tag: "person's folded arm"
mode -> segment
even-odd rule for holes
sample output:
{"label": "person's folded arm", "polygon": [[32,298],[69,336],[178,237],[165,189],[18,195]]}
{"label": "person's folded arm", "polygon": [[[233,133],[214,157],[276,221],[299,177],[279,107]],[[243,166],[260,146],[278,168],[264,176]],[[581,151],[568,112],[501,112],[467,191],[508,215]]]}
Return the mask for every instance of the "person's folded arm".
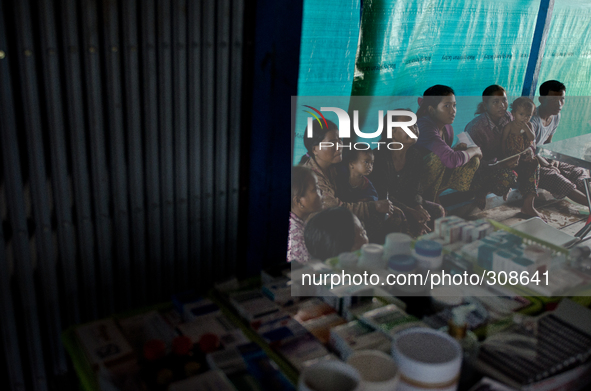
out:
{"label": "person's folded arm", "polygon": [[469,161],[468,155],[463,151],[454,151],[438,134],[432,134],[430,138],[431,151],[440,158],[441,161],[444,166],[451,169],[463,166],[465,164]]}

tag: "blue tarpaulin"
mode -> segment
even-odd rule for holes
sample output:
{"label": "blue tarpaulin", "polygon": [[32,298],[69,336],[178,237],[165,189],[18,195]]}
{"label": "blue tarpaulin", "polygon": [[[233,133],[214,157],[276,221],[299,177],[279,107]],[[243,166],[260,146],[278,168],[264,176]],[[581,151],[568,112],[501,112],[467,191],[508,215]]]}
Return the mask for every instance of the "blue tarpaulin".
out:
{"label": "blue tarpaulin", "polygon": [[[453,87],[457,96],[480,96],[487,85],[498,84],[506,88],[508,96],[521,96],[526,77],[534,78],[526,72],[532,48],[540,44],[533,39],[539,14],[549,1],[531,0],[446,0],[419,1],[415,0],[365,0],[360,14],[359,1],[341,2],[321,2],[305,1],[304,8],[298,89],[298,96],[340,96],[339,103],[346,106],[346,96],[409,96],[404,106],[417,111],[416,97],[433,84],[444,84]],[[545,46],[538,77],[538,87],[544,80],[557,79],[566,84],[568,97],[555,140],[577,136],[591,131],[590,99],[569,96],[586,96],[591,87],[591,5],[588,1],[559,0],[555,2],[550,14],[550,29],[543,34]],[[307,115],[298,106],[295,126],[294,165],[305,151],[301,135],[305,129]],[[457,134],[473,118],[476,106],[476,101],[458,106],[458,114],[453,125]],[[377,119],[371,117],[359,123],[369,131],[375,130]],[[367,113],[396,107],[377,107],[384,102],[376,99],[375,110],[366,107]]]}

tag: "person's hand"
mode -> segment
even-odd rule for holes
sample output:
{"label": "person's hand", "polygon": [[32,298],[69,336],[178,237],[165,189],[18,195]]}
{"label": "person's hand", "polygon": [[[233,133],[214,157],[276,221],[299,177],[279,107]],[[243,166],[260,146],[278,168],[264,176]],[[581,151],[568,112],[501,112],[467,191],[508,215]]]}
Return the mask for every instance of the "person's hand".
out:
{"label": "person's hand", "polygon": [[390,200],[378,200],[380,201],[375,201],[376,210],[377,212],[386,214],[388,213],[392,214],[394,210],[394,207]]}
{"label": "person's hand", "polygon": [[427,225],[427,221],[431,220],[430,219],[430,215],[427,219],[428,213],[424,210],[419,210],[411,208],[408,208],[406,212],[409,222],[413,228],[412,229],[418,236],[431,232],[431,229]]}
{"label": "person's hand", "polygon": [[539,162],[541,167],[544,167],[550,169],[555,172],[559,174],[560,174],[560,169],[559,171],[558,165],[559,163],[555,161],[548,161],[544,158],[538,155],[537,158]]}
{"label": "person's hand", "polygon": [[482,152],[480,148],[481,147],[470,147],[472,148],[468,148],[466,151],[470,157],[471,160],[473,157],[477,157],[482,158]]}
{"label": "person's hand", "polygon": [[467,150],[467,146],[466,143],[458,143],[454,148],[455,151],[462,151]]}
{"label": "person's hand", "polygon": [[432,231],[431,230],[425,223],[424,223],[420,225],[418,229],[418,236],[424,235]]}
{"label": "person's hand", "polygon": [[560,164],[560,162],[555,160],[552,160],[548,161],[548,166],[546,167],[552,170],[558,174],[561,174],[559,166]]}
{"label": "person's hand", "polygon": [[417,210],[412,208],[408,208],[406,211],[407,217],[408,215],[409,220],[413,220],[420,224],[424,224],[427,220],[423,214]]}
{"label": "person's hand", "polygon": [[540,165],[540,166],[544,167],[548,167],[549,165],[548,161],[544,158],[538,155],[537,157],[536,157]]}
{"label": "person's hand", "polygon": [[431,220],[431,217],[427,211],[420,205],[414,208],[408,208],[406,212],[407,215],[412,224],[416,226],[416,231],[418,235],[423,235],[431,231],[431,230],[426,223]]}
{"label": "person's hand", "polygon": [[430,215],[421,205],[417,205],[413,210],[417,213],[418,221],[423,223],[431,220],[431,216]]}
{"label": "person's hand", "polygon": [[523,123],[522,121],[523,125],[522,129],[524,130],[524,133],[528,141],[532,143],[535,141],[535,134],[533,128],[533,127],[530,122]]}
{"label": "person's hand", "polygon": [[515,157],[505,162],[504,165],[507,168],[514,168],[518,166],[519,164],[520,155]]}
{"label": "person's hand", "polygon": [[387,220],[389,220],[393,222],[406,221],[407,219],[405,212],[401,209],[395,206],[393,206],[391,212],[387,214]]}
{"label": "person's hand", "polygon": [[528,148],[527,152],[526,152],[522,155],[525,162],[526,161],[532,161],[535,157],[535,156],[532,149],[530,148]]}

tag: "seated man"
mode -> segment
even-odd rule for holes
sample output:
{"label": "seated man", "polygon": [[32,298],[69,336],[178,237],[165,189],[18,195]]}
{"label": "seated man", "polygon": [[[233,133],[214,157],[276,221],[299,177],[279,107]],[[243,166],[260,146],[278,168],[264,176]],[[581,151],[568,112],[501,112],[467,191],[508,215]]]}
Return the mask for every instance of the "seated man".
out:
{"label": "seated man", "polygon": [[[587,204],[584,186],[584,179],[589,177],[588,170],[565,163],[537,156],[540,166],[540,174],[539,187],[548,191],[557,199],[567,197],[576,202],[585,205]],[[561,82],[554,80],[543,82],[539,89],[540,95],[539,100],[540,104],[537,108],[531,120],[536,139],[536,144],[540,145],[550,143],[559,123],[561,110],[564,104],[566,88]]]}

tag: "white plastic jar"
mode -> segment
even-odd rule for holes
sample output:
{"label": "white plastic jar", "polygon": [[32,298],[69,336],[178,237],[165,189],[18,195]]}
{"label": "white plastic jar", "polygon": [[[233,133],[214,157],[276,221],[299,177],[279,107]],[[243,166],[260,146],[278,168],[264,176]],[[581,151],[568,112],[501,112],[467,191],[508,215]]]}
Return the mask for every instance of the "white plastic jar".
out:
{"label": "white plastic jar", "polygon": [[384,247],[384,259],[388,260],[394,255],[404,254],[407,255],[411,255],[411,247],[412,239],[409,235],[402,233],[391,233],[386,236]]}
{"label": "white plastic jar", "polygon": [[384,249],[382,245],[375,244],[369,243],[371,244],[364,244],[361,248],[361,255],[358,262],[358,268],[366,270],[376,270],[385,269],[385,261],[383,258]]}

